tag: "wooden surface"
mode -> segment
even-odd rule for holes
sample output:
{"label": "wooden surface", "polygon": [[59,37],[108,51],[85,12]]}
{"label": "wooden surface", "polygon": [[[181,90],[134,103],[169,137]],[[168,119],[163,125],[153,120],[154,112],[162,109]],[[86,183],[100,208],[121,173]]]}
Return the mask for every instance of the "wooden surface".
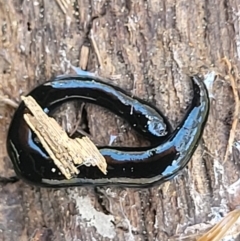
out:
{"label": "wooden surface", "polygon": [[[235,102],[229,78],[231,73],[238,86],[238,75],[240,52],[240,30],[239,25],[240,1],[165,0],[133,1],[127,0],[97,1],[77,0],[73,1],[21,0],[0,0],[0,71],[1,95],[12,100],[20,100],[20,96],[51,77],[70,72],[69,63],[79,67],[80,53],[83,45],[89,47],[89,58],[82,57],[81,62],[87,61],[87,70],[97,73],[101,76],[110,78],[111,82],[134,94],[154,104],[163,111],[175,127],[180,121],[191,98],[191,86],[188,76],[195,73],[208,74],[209,79],[213,81],[213,87],[210,91],[211,97],[211,109],[209,119],[201,142],[188,167],[174,179],[158,187],[146,189],[131,189],[118,187],[94,188],[44,189],[27,185],[21,181],[14,183],[0,184],[0,240],[8,241],[17,240],[66,241],[75,240],[88,241],[93,240],[138,241],[194,240],[240,203],[239,162],[239,124],[235,132],[233,152],[224,163],[224,158],[232,124]],[[117,136],[113,145],[145,145],[144,141],[131,130],[126,123],[102,109],[87,104],[86,108],[86,117],[89,129],[96,143],[109,144],[111,136]],[[1,103],[0,108],[0,177],[9,177],[14,175],[11,162],[7,156],[5,143],[9,124],[15,110]],[[78,118],[79,106],[75,103],[70,103],[62,107],[60,121],[71,124],[66,129],[71,129]],[[230,60],[234,71],[230,72],[225,63],[220,60],[224,57]],[[239,230],[234,229],[229,236],[236,240]]]}

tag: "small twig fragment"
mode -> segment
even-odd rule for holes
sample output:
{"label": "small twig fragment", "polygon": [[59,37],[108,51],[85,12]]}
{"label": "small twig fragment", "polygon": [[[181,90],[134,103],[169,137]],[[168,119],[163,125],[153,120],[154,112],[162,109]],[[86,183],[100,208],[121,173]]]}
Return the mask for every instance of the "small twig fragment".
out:
{"label": "small twig fragment", "polygon": [[15,102],[15,101],[3,96],[0,96],[0,102],[4,104],[5,105],[9,106],[15,109],[17,108],[19,104]]}
{"label": "small twig fragment", "polygon": [[100,54],[99,49],[95,40],[92,29],[90,32],[90,38],[92,42],[93,47],[97,56],[98,61],[101,68],[103,66],[103,62]]}
{"label": "small twig fragment", "polygon": [[69,6],[70,4],[69,0],[56,0],[57,3],[60,8],[64,14],[66,14]]}
{"label": "small twig fragment", "polygon": [[240,216],[240,210],[238,209],[235,210],[229,213],[217,224],[210,230],[200,238],[196,241],[218,241],[224,238],[229,230],[235,224],[237,220]]}
{"label": "small twig fragment", "polygon": [[234,75],[232,73],[232,65],[229,60],[226,57],[222,59],[224,61],[228,68],[228,74],[230,82],[232,87],[234,98],[235,104],[235,108],[233,116],[233,120],[230,132],[227,148],[225,153],[224,162],[227,160],[229,152],[231,155],[232,151],[232,147],[234,142],[236,129],[237,127],[238,122],[239,110],[240,105],[238,92],[237,88],[236,79]]}

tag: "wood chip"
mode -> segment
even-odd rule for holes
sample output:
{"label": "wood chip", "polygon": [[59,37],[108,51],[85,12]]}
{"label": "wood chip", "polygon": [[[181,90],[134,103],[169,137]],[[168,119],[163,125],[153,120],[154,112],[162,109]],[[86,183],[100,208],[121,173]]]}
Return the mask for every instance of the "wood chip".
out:
{"label": "wood chip", "polygon": [[97,166],[105,175],[107,172],[106,170],[107,166],[106,161],[92,141],[87,137],[71,139],[66,133],[58,124],[54,119],[48,116],[31,96],[25,97],[23,96],[21,97],[25,104],[32,114],[24,114],[24,118],[29,126],[37,136],[45,149],[55,164],[60,170],[63,175],[68,179],[70,179],[79,173],[79,171],[75,165]]}
{"label": "wood chip", "polygon": [[79,66],[82,70],[86,70],[89,57],[89,47],[83,45],[80,51],[80,55],[79,60],[80,58]]}

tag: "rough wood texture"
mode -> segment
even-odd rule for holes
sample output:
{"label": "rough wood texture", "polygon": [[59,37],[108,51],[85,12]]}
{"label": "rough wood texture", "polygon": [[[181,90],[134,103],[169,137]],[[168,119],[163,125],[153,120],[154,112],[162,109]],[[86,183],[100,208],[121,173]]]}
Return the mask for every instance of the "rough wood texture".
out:
{"label": "rough wood texture", "polygon": [[[198,235],[203,233],[230,210],[234,209],[240,203],[239,160],[239,124],[235,136],[233,152],[223,163],[232,122],[232,114],[234,110],[234,100],[229,78],[227,78],[228,69],[221,59],[226,56],[236,68],[234,75],[237,82],[240,55],[239,0],[220,1],[158,0],[125,0],[99,1],[95,0],[55,1],[0,0],[0,68],[1,92],[13,100],[19,100],[21,94],[27,93],[31,88],[47,80],[52,76],[69,72],[68,59],[72,65],[78,66],[81,47],[85,45],[90,47],[90,53],[87,69],[105,77],[111,78],[113,83],[154,104],[164,112],[175,126],[182,118],[186,107],[191,100],[191,86],[187,76],[193,73],[206,73],[213,70],[216,75],[212,90],[211,109],[207,126],[201,143],[187,168],[174,179],[158,187],[146,189],[106,188],[92,188],[44,189],[32,187],[20,181],[16,183],[0,184],[0,240],[10,241],[41,240],[81,240],[85,241],[98,240],[130,241],[135,240],[194,240]],[[90,132],[96,142],[108,144],[111,136],[116,136],[115,145],[144,145],[145,143],[123,122],[103,109],[88,105],[85,108],[87,121]],[[0,105],[0,153],[1,157],[0,176],[7,177],[15,175],[5,149],[7,131],[13,112],[11,108]],[[78,119],[77,104],[72,102],[60,108],[68,114],[61,119],[73,125]],[[239,240],[236,229],[232,234],[235,240]]]}

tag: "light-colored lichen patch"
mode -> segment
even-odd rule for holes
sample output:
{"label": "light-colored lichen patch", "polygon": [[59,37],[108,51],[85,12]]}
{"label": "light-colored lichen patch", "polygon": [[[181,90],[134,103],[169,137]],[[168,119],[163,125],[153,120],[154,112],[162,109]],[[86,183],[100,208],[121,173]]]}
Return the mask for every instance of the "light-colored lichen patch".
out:
{"label": "light-colored lichen patch", "polygon": [[96,228],[97,233],[104,237],[110,238],[111,239],[115,237],[116,235],[115,229],[113,224],[114,218],[112,215],[107,215],[101,212],[96,210],[92,204],[91,199],[87,196],[83,197],[78,195],[78,193],[76,193],[72,192],[71,197],[75,200],[76,204],[76,208],[79,212],[79,214],[77,217],[77,222],[81,223],[82,222],[87,222],[88,226],[92,226]]}

